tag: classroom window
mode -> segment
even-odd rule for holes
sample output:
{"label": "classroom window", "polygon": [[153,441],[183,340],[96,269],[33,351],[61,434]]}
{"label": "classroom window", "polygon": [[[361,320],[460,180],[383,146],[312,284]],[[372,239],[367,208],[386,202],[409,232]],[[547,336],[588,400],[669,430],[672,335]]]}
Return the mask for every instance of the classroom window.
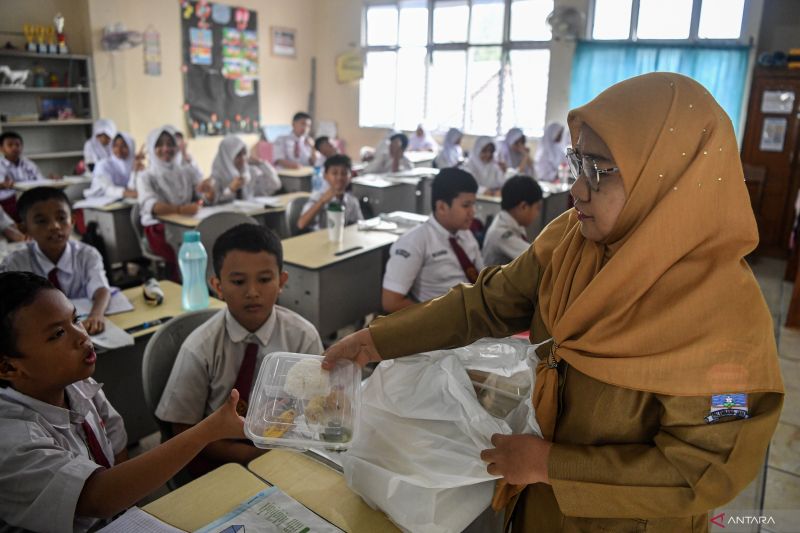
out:
{"label": "classroom window", "polygon": [[389,127],[411,131],[419,121],[440,132],[456,126],[471,135],[497,135],[514,126],[520,127],[529,135],[541,135],[544,125],[548,83],[551,33],[545,19],[553,9],[554,0],[400,0],[367,5],[365,9],[365,32],[366,59],[365,74],[360,86],[360,125],[364,127]]}
{"label": "classroom window", "polygon": [[645,40],[701,42],[710,40],[727,41],[738,41],[742,39],[742,28],[747,0],[594,0],[592,14],[591,35],[594,40]]}

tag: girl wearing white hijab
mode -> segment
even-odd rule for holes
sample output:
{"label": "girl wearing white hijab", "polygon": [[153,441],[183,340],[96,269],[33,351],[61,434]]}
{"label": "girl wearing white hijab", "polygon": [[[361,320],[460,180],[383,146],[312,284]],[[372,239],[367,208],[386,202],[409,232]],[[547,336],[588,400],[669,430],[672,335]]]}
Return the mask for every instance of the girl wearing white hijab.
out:
{"label": "girl wearing white hijab", "polygon": [[494,159],[495,144],[492,138],[485,136],[481,136],[476,141],[469,155],[462,168],[473,176],[479,185],[478,194],[499,195],[505,180],[505,173]]}
{"label": "girl wearing white hijab", "polygon": [[515,169],[517,173],[534,177],[533,161],[530,154],[530,151],[526,145],[526,139],[524,134],[521,129],[515,127],[510,129],[503,140],[499,142],[497,159],[501,167],[504,171],[511,169]]}
{"label": "girl wearing white hijab", "polygon": [[534,162],[536,178],[541,181],[553,182],[558,180],[558,171],[560,166],[567,164],[565,153],[566,144],[565,141],[567,136],[564,133],[565,129],[564,125],[554,122],[547,125],[542,138],[535,153]]}
{"label": "girl wearing white hijab", "polygon": [[201,187],[201,174],[195,167],[177,158],[178,146],[173,129],[168,125],[151,131],[147,138],[148,168],[139,175],[137,181],[138,202],[140,207],[140,218],[148,242],[154,252],[164,258],[171,279],[179,279],[175,252],[182,241],[182,234],[171,225],[167,229],[156,217],[160,215],[174,214],[192,216],[198,212],[200,205],[198,201],[201,192],[208,193],[207,189]]}
{"label": "girl wearing white hijab", "polygon": [[459,129],[455,128],[450,128],[445,136],[443,145],[441,150],[434,161],[434,166],[439,169],[455,167],[459,165],[463,159],[463,150],[460,145],[463,135]]}
{"label": "girl wearing white hijab", "polygon": [[137,198],[135,173],[144,169],[142,161],[144,157],[143,153],[135,154],[135,142],[129,134],[119,131],[112,141],[112,156],[97,163],[94,168],[91,186],[84,193],[85,198],[100,197],[127,198]]}
{"label": "girl wearing white hijab", "polygon": [[267,163],[255,160],[247,161],[247,151],[245,143],[237,135],[229,134],[221,142],[212,165],[213,199],[215,203],[221,203],[238,199],[272,195],[281,188],[281,182],[274,168]]}
{"label": "girl wearing white hijab", "polygon": [[438,144],[430,134],[425,130],[424,125],[419,123],[413,135],[410,136],[408,150],[411,151],[424,151],[435,152],[438,148]]}
{"label": "girl wearing white hijab", "polygon": [[111,157],[112,153],[111,146],[112,141],[118,132],[115,123],[109,119],[99,119],[93,125],[92,137],[85,142],[84,147],[84,162],[89,170],[93,170],[94,166],[100,161]]}

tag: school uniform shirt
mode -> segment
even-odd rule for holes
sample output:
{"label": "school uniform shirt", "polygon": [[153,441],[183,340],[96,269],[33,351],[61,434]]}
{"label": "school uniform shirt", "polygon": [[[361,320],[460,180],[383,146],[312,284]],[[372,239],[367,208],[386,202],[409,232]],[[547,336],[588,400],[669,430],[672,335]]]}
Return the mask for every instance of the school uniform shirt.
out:
{"label": "school uniform shirt", "polygon": [[139,174],[136,183],[141,222],[143,226],[151,226],[159,223],[158,219],[153,215],[152,210],[156,203],[161,202],[173,205],[183,205],[196,201],[195,190],[203,175],[193,166],[186,163],[180,164],[174,163],[168,167],[159,161],[163,165],[159,167],[151,167]]}
{"label": "school uniform shirt", "polygon": [[393,169],[393,159],[388,151],[380,151],[376,153],[375,158],[363,169],[363,174],[384,174],[394,172],[400,172],[413,169],[413,165],[405,155],[398,161],[398,169]]}
{"label": "school uniform shirt", "polygon": [[257,196],[271,196],[278,192],[282,187],[282,183],[275,168],[267,162],[263,161],[249,164],[249,168],[251,179],[246,185],[244,194],[245,198],[251,198]]}
{"label": "school uniform shirt", "polygon": [[67,386],[65,390],[69,408],[54,406],[23,394],[10,387],[0,388],[0,500],[0,531],[25,530],[43,532],[85,531],[98,522],[96,518],[75,516],[77,502],[87,479],[101,467],[91,455],[82,423],[88,422],[109,464],[113,467],[115,456],[124,450],[127,444],[127,436],[121,416],[110,404],[101,389],[102,385],[89,378]]}
{"label": "school uniform shirt", "polygon": [[507,210],[501,210],[493,219],[485,235],[482,253],[486,265],[499,265],[508,263],[526,251],[530,245],[526,229],[515,220]]}
{"label": "school uniform shirt", "polygon": [[[332,200],[321,209],[310,226],[311,230],[317,230],[327,228],[327,206],[333,202],[342,204],[344,208],[345,217],[345,225],[350,225],[364,219],[358,199],[350,193],[346,192],[341,199],[337,198]],[[323,187],[322,189],[312,192],[302,210],[301,215],[310,210],[322,197],[327,187]]]}
{"label": "school uniform shirt", "polygon": [[97,290],[101,288],[110,288],[103,265],[102,257],[95,247],[73,240],[69,240],[57,264],[53,264],[44,254],[35,241],[28,241],[25,248],[13,252],[6,257],[0,265],[1,272],[21,271],[31,272],[46,278],[53,269],[57,269],[57,277],[61,289],[68,298],[92,298]]}
{"label": "school uniform shirt", "polygon": [[455,236],[456,240],[479,272],[484,265],[478,242],[469,230],[460,230],[453,235],[431,216],[427,221],[402,236],[392,245],[383,281],[383,288],[404,295],[410,294],[416,301],[426,301],[444,294],[453,287],[469,281],[449,241],[450,236]]}
{"label": "school uniform shirt", "polygon": [[[8,178],[15,182],[44,180],[45,176],[40,171],[36,164],[26,157],[20,157],[19,161],[15,164],[4,157],[0,158],[0,181],[4,181]],[[0,202],[17,195],[15,189],[0,189]]]}
{"label": "school uniform shirt", "polygon": [[[87,165],[97,163],[112,156],[112,148],[113,140],[117,133],[117,129],[115,123],[109,119],[98,119],[93,125],[93,129],[91,138],[87,139],[84,145],[84,160]],[[106,134],[111,140],[105,147],[96,137],[101,134]]]}
{"label": "school uniform shirt", "polygon": [[135,181],[133,177],[133,167],[135,160],[135,143],[132,137],[126,133],[118,133],[123,139],[127,145],[129,153],[127,159],[122,159],[113,154],[109,157],[101,160],[95,164],[91,185],[83,194],[87,198],[108,196],[106,197],[122,198],[126,190],[135,190]]}
{"label": "school uniform shirt", "polygon": [[480,159],[480,153],[488,144],[494,144],[493,140],[486,136],[481,136],[476,141],[467,159],[462,166],[462,169],[470,173],[475,179],[479,186],[478,194],[481,194],[488,190],[497,190],[501,189],[506,179],[505,174],[496,161],[492,160],[485,162]]}
{"label": "school uniform shirt", "polygon": [[274,144],[274,161],[285,160],[293,161],[303,166],[312,166],[311,158],[314,151],[313,142],[308,145],[309,136],[306,135],[298,137],[293,133],[281,136],[277,138]]}
{"label": "school uniform shirt", "polygon": [[463,151],[459,143],[463,135],[459,129],[455,128],[450,128],[445,136],[443,145],[441,150],[434,160],[434,165],[440,169],[454,167],[458,166],[461,162],[463,158]]}
{"label": "school uniform shirt", "polygon": [[227,308],[217,313],[187,338],[180,350],[156,411],[156,416],[163,421],[184,424],[196,424],[224,404],[235,384],[244,357],[247,344],[253,342],[260,345],[254,376],[254,380],[263,358],[274,352],[280,351],[320,355],[323,349],[320,337],[313,325],[296,313],[276,304],[267,321],[255,332],[251,333],[238,323]]}

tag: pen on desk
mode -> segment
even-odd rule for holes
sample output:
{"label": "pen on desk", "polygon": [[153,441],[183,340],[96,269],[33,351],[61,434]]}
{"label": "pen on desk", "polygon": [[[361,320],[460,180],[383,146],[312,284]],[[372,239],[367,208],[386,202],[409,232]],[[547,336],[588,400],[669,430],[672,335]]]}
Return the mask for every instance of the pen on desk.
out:
{"label": "pen on desk", "polygon": [[162,324],[168,321],[174,317],[168,316],[151,321],[143,322],[143,323],[126,329],[125,331],[128,333],[133,333],[151,328]]}
{"label": "pen on desk", "polygon": [[360,249],[364,247],[362,246],[357,246],[339,251],[334,253],[335,256],[340,256]]}

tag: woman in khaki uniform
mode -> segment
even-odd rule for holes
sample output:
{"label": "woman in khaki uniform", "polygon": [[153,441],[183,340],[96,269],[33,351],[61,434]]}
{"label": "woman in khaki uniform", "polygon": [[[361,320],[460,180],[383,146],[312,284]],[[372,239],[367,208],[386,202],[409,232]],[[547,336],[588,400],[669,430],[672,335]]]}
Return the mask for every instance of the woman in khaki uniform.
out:
{"label": "woman in khaki uniform", "polygon": [[501,476],[493,503],[495,509],[513,509],[513,531],[645,531],[649,532],[708,531],[707,512],[730,501],[757,475],[779,416],[784,394],[770,316],[752,273],[743,258],[757,245],[757,233],[730,120],[704,88],[692,80],[676,74],[653,73],[613,85],[588,104],[570,112],[568,121],[575,151],[570,160],[577,180],[571,189],[576,206],[550,224],[523,256],[505,266],[484,269],[474,285],[459,285],[444,296],[379,319],[326,351],[326,368],[337,358],[353,359],[360,364],[435,349],[461,346],[483,337],[503,337],[529,328],[532,343],[548,342],[540,347],[533,402],[544,439],[529,435],[493,436],[494,448],[481,453],[490,474]]}

